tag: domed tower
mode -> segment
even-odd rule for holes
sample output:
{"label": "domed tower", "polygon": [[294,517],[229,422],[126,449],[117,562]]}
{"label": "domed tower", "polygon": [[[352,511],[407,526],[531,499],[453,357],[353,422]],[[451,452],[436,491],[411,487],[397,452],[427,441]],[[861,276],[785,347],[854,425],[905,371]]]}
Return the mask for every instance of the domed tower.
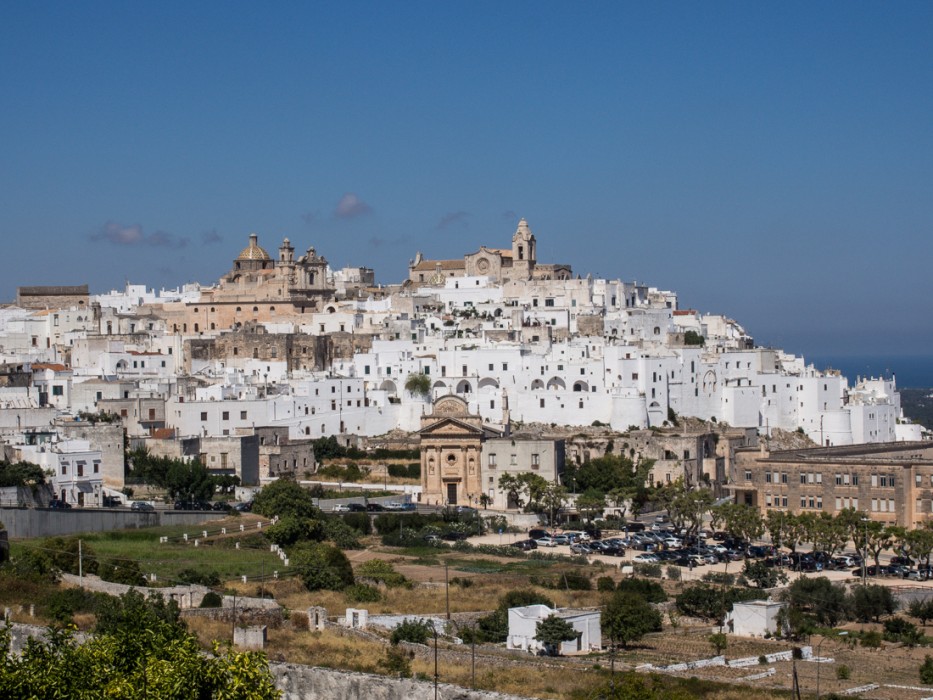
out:
{"label": "domed tower", "polygon": [[234,271],[241,271],[260,270],[272,268],[274,264],[267,251],[258,245],[258,235],[252,232],[249,237],[249,245],[242,250],[234,262]]}
{"label": "domed tower", "polygon": [[536,240],[526,220],[522,218],[513,237],[512,246],[512,266],[514,279],[530,279],[536,263]]}

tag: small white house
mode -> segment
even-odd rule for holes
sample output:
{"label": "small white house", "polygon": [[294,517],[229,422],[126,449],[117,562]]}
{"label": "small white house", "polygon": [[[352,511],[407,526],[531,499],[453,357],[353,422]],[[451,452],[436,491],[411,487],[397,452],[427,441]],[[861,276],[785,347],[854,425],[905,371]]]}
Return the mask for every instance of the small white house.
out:
{"label": "small white house", "polygon": [[733,604],[733,610],[726,614],[725,623],[729,633],[739,636],[753,636],[762,637],[768,634],[774,635],[778,630],[778,620],[779,612],[786,607],[786,603],[766,600],[756,600],[745,602],[737,602]]}
{"label": "small white house", "polygon": [[568,654],[601,650],[601,615],[599,611],[570,610],[555,610],[540,604],[508,609],[509,631],[507,641],[507,648],[535,652],[544,649],[544,645],[536,639],[537,624],[553,614],[563,619],[570,624],[578,634],[576,639],[561,644],[560,653]]}

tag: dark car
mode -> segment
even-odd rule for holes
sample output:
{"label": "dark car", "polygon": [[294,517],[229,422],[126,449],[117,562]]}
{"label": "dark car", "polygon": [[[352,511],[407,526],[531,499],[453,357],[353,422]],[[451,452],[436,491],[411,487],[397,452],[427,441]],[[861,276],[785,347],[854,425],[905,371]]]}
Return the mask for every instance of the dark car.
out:
{"label": "dark car", "polygon": [[765,558],[772,554],[772,547],[763,545],[752,545],[747,548],[746,553],[749,558]]}
{"label": "dark car", "polygon": [[71,509],[72,505],[69,503],[60,499],[52,499],[49,503],[49,509]]}
{"label": "dark car", "polygon": [[366,512],[367,508],[365,504],[353,502],[353,503],[346,504],[349,512]]}
{"label": "dark car", "polygon": [[230,509],[230,504],[225,501],[217,501],[212,504],[212,510],[220,512],[224,512]]}
{"label": "dark car", "polygon": [[248,502],[238,503],[233,506],[233,510],[240,512],[251,512],[253,504],[253,501],[246,501]]}
{"label": "dark car", "polygon": [[[864,568],[864,574],[871,577],[876,576],[882,576],[887,575],[888,567],[881,566],[870,565]],[[863,568],[860,567],[851,571],[852,575],[856,577],[861,577],[863,574]]]}
{"label": "dark car", "polygon": [[627,522],[624,527],[625,532],[640,532],[645,531],[646,527],[644,523],[638,522]]}
{"label": "dark car", "polygon": [[451,531],[441,535],[442,539],[450,541],[459,541],[466,540],[469,536],[467,533]]}
{"label": "dark car", "polygon": [[521,540],[513,543],[509,546],[519,549],[523,551],[528,551],[532,550],[537,549],[537,543],[531,539]]}
{"label": "dark car", "polygon": [[383,512],[385,509],[381,504],[377,503],[368,503],[366,506],[366,512]]}
{"label": "dark car", "polygon": [[552,537],[551,533],[543,529],[538,528],[534,529],[530,529],[528,532],[528,538],[536,540],[546,537]]}

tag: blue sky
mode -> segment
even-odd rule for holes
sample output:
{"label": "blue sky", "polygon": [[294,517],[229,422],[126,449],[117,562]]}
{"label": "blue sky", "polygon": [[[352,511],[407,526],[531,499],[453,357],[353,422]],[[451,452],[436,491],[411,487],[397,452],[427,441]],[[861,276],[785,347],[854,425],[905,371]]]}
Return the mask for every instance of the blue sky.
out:
{"label": "blue sky", "polygon": [[571,263],[576,272],[640,281],[679,292],[682,306],[734,316],[761,342],[805,354],[924,354],[933,339],[933,235],[933,3],[444,2],[368,3],[176,3],[6,3],[0,11],[0,231],[4,246],[0,299],[12,299],[19,284],[88,283],[97,292],[131,281],[157,287],[218,279],[254,230],[271,253],[286,235],[300,251],[312,245],[335,265],[373,266],[380,282],[400,282],[414,253],[451,258],[485,245],[506,247],[519,217],[526,216],[538,239],[539,260]]}

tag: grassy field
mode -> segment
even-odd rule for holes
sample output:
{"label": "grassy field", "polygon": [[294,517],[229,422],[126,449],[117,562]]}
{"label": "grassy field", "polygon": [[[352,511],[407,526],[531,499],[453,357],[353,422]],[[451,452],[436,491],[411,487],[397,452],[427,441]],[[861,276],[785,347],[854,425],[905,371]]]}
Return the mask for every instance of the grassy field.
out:
{"label": "grassy field", "polygon": [[[129,559],[138,561],[144,574],[156,573],[158,584],[172,584],[181,570],[190,569],[205,573],[216,572],[223,581],[237,579],[244,575],[251,577],[268,576],[284,567],[279,557],[270,551],[269,546],[255,530],[239,533],[240,522],[252,524],[254,519],[237,518],[202,526],[177,526],[96,533],[86,533],[80,536],[86,556],[95,556],[99,559]],[[43,548],[49,546],[49,539],[11,543],[13,557],[23,548]],[[212,537],[194,547],[194,537],[200,537],[203,529],[218,533],[225,525],[231,534],[224,537]],[[160,544],[160,537],[170,537],[170,542]],[[181,539],[186,532],[190,536],[187,543]],[[240,549],[236,548],[236,541],[240,541]]]}

